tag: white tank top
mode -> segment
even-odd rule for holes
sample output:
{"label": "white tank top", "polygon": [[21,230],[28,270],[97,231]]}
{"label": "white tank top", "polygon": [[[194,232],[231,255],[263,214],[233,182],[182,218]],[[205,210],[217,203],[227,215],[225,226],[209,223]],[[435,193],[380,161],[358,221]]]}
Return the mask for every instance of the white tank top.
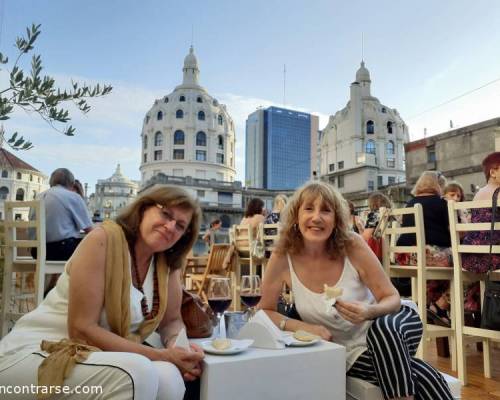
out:
{"label": "white tank top", "polygon": [[[312,291],[303,284],[295,273],[292,263],[290,255],[287,254],[290,272],[293,296],[296,308],[301,317],[304,322],[325,326],[331,333],[333,342],[340,344],[346,347],[346,370],[349,370],[359,356],[367,349],[366,344],[366,334],[368,329],[371,325],[372,321],[366,321],[360,324],[353,324],[341,317],[334,306],[328,313],[326,309],[323,293],[317,293]],[[361,280],[357,271],[346,256],[342,273],[340,278],[334,287],[343,288],[342,300],[349,302],[356,301],[371,304],[376,302],[371,292]]]}
{"label": "white tank top", "polygon": [[[58,280],[56,285],[37,308],[25,315],[17,321],[13,329],[0,342],[0,371],[4,369],[35,351],[40,351],[40,344],[42,340],[56,341],[69,337],[67,325],[70,275],[66,271],[71,259],[66,263],[64,271]],[[143,294],[131,284],[130,291],[130,332],[136,332],[144,319],[142,313],[141,302]],[[153,285],[153,274],[155,270],[152,259],[143,286],[147,301],[148,311],[152,309]],[[105,311],[103,307],[99,322],[99,326],[109,330]]]}

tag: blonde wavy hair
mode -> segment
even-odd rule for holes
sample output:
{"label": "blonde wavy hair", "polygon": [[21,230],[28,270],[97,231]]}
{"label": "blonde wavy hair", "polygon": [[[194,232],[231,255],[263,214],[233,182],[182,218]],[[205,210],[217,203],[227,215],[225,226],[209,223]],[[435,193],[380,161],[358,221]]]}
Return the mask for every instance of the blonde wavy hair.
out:
{"label": "blonde wavy hair", "polygon": [[446,184],[446,178],[442,174],[435,171],[424,171],[418,179],[411,193],[413,196],[418,196],[424,193],[432,193],[439,196],[442,195],[442,192]]}
{"label": "blonde wavy hair", "polygon": [[333,210],[335,225],[333,231],[326,244],[326,250],[333,259],[346,255],[346,247],[351,240],[349,224],[349,207],[347,201],[329,184],[322,182],[315,181],[307,183],[296,191],[289,201],[283,212],[281,217],[282,225],[280,232],[280,239],[275,250],[278,254],[283,255],[287,253],[296,254],[300,253],[304,247],[303,237],[298,227],[298,221],[299,209],[306,200],[319,198]]}

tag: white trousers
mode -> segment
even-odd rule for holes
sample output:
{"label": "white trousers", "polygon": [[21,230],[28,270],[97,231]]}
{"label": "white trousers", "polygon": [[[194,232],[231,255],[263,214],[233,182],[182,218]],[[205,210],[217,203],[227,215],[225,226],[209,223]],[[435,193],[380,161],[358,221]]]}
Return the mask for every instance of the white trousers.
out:
{"label": "white trousers", "polygon": [[[121,352],[92,352],[85,362],[76,364],[69,377],[64,381],[64,385],[75,392],[70,394],[61,393],[54,395],[49,399],[75,399],[152,400],[158,399],[167,400],[182,400],[185,392],[185,386],[181,373],[173,363],[159,361],[152,361],[140,354]],[[46,356],[42,352],[31,354],[23,360],[0,372],[0,386],[20,387],[21,386],[28,387],[37,383],[37,375],[39,366]],[[32,393],[16,394],[4,394],[0,395],[4,399],[35,399],[37,395]],[[79,394],[75,394],[78,389]]]}

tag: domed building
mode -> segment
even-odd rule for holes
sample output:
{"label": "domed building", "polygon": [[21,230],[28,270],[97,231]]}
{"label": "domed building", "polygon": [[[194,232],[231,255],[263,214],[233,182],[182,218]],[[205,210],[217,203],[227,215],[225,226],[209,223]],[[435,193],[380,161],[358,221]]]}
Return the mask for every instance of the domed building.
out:
{"label": "domed building", "polygon": [[119,163],[111,178],[105,179],[99,179],[96,185],[95,193],[90,198],[90,208],[94,216],[103,219],[113,218],[116,217],[119,211],[133,201],[137,194],[139,185],[138,182],[133,181],[126,177],[122,172]]}
{"label": "domed building", "polygon": [[159,173],[169,176],[187,177],[228,182],[233,182],[235,177],[235,139],[234,124],[224,105],[211,96],[199,83],[199,67],[192,45],[184,60],[183,73],[183,82],[171,93],[155,101],[153,106],[147,113],[144,120],[141,136],[142,140],[141,161],[140,169],[142,178],[142,185]]}
{"label": "domed building", "polygon": [[[48,189],[47,176],[30,165],[3,148],[0,148],[0,219],[5,219],[4,208],[4,201],[27,201],[35,199],[38,194]],[[29,207],[23,213],[13,216],[17,219],[27,219]]]}
{"label": "domed building", "polygon": [[361,194],[360,198],[366,198],[366,194],[387,185],[393,185],[405,181],[404,143],[408,142],[409,138],[408,128],[396,110],[383,104],[371,94],[371,80],[369,72],[363,60],[360,67],[356,73],[356,80],[350,85],[350,99],[346,106],[334,115],[330,116],[328,124],[321,133],[319,141],[320,163],[320,173],[321,179],[329,181],[343,194]]}

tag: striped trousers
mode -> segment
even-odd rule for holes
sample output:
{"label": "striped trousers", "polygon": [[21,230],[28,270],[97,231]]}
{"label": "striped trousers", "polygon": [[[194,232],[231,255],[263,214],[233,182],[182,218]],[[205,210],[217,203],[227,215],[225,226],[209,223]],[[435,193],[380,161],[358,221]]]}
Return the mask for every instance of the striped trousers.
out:
{"label": "striped trousers", "polygon": [[359,357],[346,375],[362,379],[380,387],[385,399],[389,399],[407,396],[414,396],[415,400],[454,400],[450,390],[443,376],[435,369],[424,361],[414,357],[422,336],[422,323],[416,311],[407,306],[402,306],[398,312],[376,318],[367,333],[367,350]]}

